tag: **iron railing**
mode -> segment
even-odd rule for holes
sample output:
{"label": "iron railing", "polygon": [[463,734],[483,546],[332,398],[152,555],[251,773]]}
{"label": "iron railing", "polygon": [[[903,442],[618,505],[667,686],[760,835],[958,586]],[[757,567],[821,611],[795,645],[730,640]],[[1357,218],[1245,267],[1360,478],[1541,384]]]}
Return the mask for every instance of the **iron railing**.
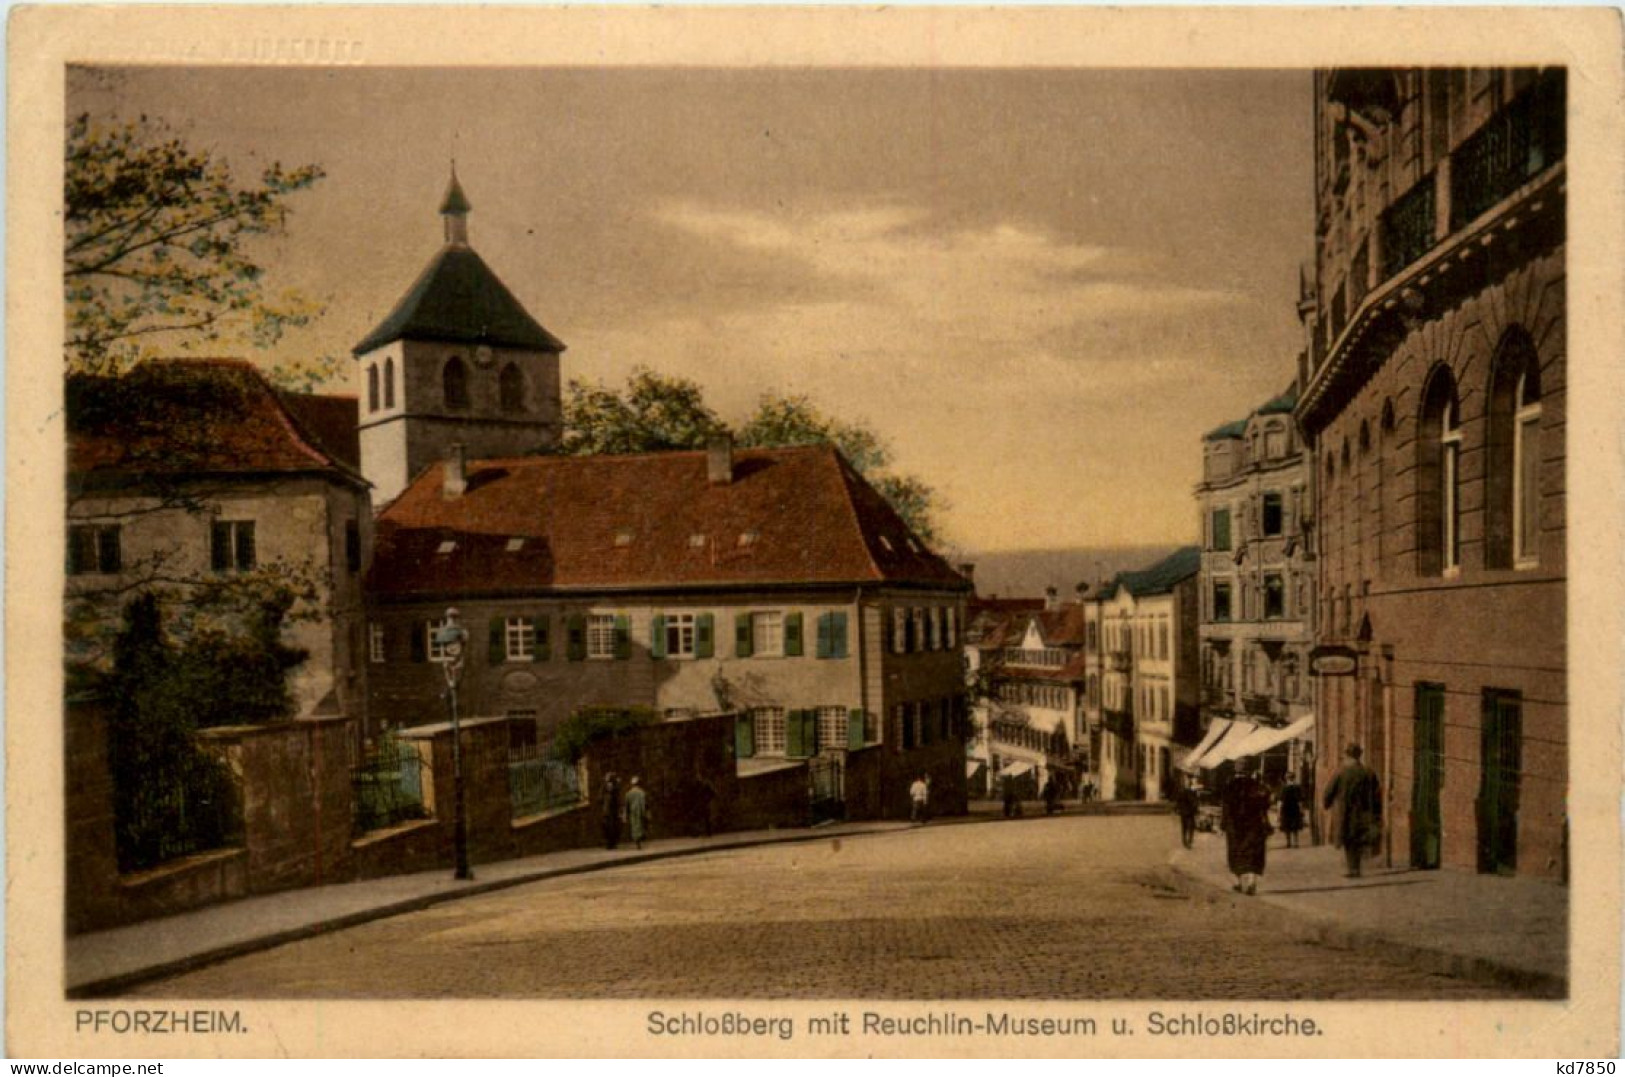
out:
{"label": "iron railing", "polygon": [[200,753],[185,762],[163,768],[164,772],[126,783],[115,794],[115,831],[118,866],[121,872],[140,871],[168,861],[242,843],[242,828],[239,787],[226,764]]}
{"label": "iron railing", "polygon": [[509,787],[513,817],[520,818],[583,803],[578,765],[552,758],[550,745],[532,745],[510,749],[508,757]]}
{"label": "iron railing", "polygon": [[1564,157],[1566,146],[1566,86],[1563,70],[1548,73],[1488,121],[1451,155],[1451,229],[1461,228],[1519,188],[1523,184]]}
{"label": "iron railing", "polygon": [[1434,245],[1436,229],[1436,175],[1430,172],[1385,210],[1380,223],[1383,254],[1383,271],[1385,278],[1394,276],[1426,254]]}
{"label": "iron railing", "polygon": [[354,828],[357,834],[387,828],[408,820],[428,818],[423,791],[424,762],[416,747],[385,734],[352,770],[355,809]]}

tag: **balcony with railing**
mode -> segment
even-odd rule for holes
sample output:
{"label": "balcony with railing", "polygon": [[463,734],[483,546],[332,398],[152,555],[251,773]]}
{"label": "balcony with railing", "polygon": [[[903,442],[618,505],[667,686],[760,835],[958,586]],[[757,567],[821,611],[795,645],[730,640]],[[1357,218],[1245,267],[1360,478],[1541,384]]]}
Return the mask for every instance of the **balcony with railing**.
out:
{"label": "balcony with railing", "polygon": [[1451,154],[1451,229],[1459,229],[1516,191],[1519,187],[1565,156],[1566,86],[1562,70],[1546,74],[1465,141]]}
{"label": "balcony with railing", "polygon": [[1385,277],[1392,277],[1422,257],[1434,244],[1436,237],[1436,176],[1430,173],[1393,203],[1384,211],[1379,225],[1383,255],[1382,271]]}

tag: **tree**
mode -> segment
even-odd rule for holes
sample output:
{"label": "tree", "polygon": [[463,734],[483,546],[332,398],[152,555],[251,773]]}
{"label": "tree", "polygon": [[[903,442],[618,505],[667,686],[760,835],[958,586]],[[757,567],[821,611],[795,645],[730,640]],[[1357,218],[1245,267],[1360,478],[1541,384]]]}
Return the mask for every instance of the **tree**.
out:
{"label": "tree", "polygon": [[575,455],[622,454],[704,447],[710,438],[727,432],[727,427],[703,401],[703,390],[695,381],[662,375],[641,366],[631,374],[624,393],[599,385],[571,379],[563,406],[562,452]]}
{"label": "tree", "polygon": [[[313,186],[325,173],[315,164],[286,169],[276,162],[263,169],[256,183],[239,184],[228,163],[206,151],[193,151],[153,120],[102,128],[83,113],[68,124],[64,179],[66,358],[68,371],[112,375],[155,352],[240,335],[261,348],[275,343],[288,328],[307,324],[321,308],[293,290],[271,295],[264,281],[265,269],[250,251],[252,238],[283,233],[289,196]],[[330,358],[282,369],[278,376],[288,385],[321,379],[337,361]]]}
{"label": "tree", "polygon": [[629,453],[702,448],[715,436],[730,434],[741,447],[781,447],[832,443],[854,469],[866,478],[922,540],[934,544],[941,538],[934,520],[942,505],[936,492],[919,477],[889,472],[892,456],[883,438],[868,425],[842,421],[823,414],[807,395],[764,395],[744,425],[735,432],[705,403],[702,386],[689,379],[664,376],[641,366],[632,373],[624,391],[573,379],[564,402],[561,452],[579,455]]}

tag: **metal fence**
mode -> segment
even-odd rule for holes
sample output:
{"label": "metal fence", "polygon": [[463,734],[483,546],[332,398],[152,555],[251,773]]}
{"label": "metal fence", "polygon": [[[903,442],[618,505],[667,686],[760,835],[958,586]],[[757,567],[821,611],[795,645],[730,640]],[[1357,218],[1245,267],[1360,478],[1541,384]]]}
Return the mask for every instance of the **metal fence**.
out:
{"label": "metal fence", "polygon": [[415,746],[403,743],[386,734],[362,760],[352,768],[355,811],[355,831],[359,833],[386,828],[407,820],[428,818],[423,792],[425,764]]}
{"label": "metal fence", "polygon": [[552,758],[549,745],[531,745],[510,749],[508,759],[509,785],[513,817],[519,818],[561,808],[574,806],[583,802],[578,765]]}
{"label": "metal fence", "polygon": [[200,753],[137,780],[128,780],[115,790],[115,839],[120,872],[140,871],[174,859],[238,844],[242,836],[240,792],[227,766]]}
{"label": "metal fence", "polygon": [[814,821],[843,818],[845,813],[844,794],[844,775],[841,760],[830,758],[812,760],[808,767],[809,794],[810,806]]}

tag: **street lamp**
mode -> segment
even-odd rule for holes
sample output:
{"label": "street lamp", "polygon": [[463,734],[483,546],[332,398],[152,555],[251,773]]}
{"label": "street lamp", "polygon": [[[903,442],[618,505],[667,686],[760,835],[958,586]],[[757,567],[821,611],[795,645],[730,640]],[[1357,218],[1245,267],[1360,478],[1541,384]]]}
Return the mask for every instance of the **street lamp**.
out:
{"label": "street lamp", "polygon": [[464,665],[467,631],[459,623],[459,610],[448,607],[444,625],[436,632],[435,639],[441,648],[450,714],[452,742],[454,804],[454,879],[469,880],[473,878],[468,861],[467,838],[461,745],[458,688]]}

